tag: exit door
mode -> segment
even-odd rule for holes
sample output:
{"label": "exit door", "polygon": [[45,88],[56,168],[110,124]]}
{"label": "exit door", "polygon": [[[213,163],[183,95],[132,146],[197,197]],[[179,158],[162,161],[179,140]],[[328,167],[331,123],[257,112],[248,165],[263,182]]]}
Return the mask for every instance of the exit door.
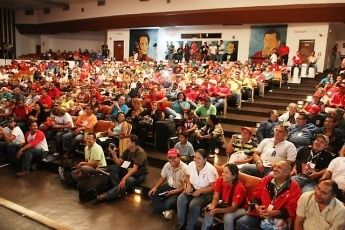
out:
{"label": "exit door", "polygon": [[307,63],[307,59],[310,55],[313,50],[314,52],[315,40],[300,40],[299,43],[299,50],[302,57],[302,61],[303,63]]}
{"label": "exit door", "polygon": [[114,41],[114,56],[116,61],[123,61],[124,57],[124,41]]}

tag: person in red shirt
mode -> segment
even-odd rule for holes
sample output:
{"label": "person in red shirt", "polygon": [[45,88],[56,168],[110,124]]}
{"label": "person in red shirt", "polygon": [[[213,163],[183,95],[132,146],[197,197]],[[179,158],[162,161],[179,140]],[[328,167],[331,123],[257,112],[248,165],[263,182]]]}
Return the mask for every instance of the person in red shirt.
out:
{"label": "person in red shirt", "polygon": [[279,161],[273,166],[273,175],[270,175],[263,178],[256,187],[250,205],[249,213],[236,221],[236,229],[240,230],[255,229],[287,229],[288,221],[293,219],[296,215],[297,202],[301,194],[301,190],[299,184],[294,180],[289,177],[292,170],[291,164],[287,161]]}
{"label": "person in red shirt", "polygon": [[227,86],[226,81],[225,79],[222,79],[219,84],[215,87],[215,92],[212,97],[211,99],[212,101],[214,97],[215,98],[214,103],[217,109],[217,111],[224,106],[224,100],[231,95],[231,92],[229,87]]}
{"label": "person in red shirt", "polygon": [[287,65],[288,61],[288,58],[290,50],[288,46],[286,46],[286,43],[282,42],[278,49],[279,56],[281,60],[281,64],[283,64]]}
{"label": "person in red shirt", "polygon": [[342,82],[342,83],[338,85],[339,91],[336,93],[334,93],[330,102],[330,105],[334,107],[338,107],[345,108],[345,82]]}
{"label": "person in red shirt", "polygon": [[294,74],[294,69],[297,67],[299,70],[299,75],[297,76],[300,76],[301,72],[302,57],[299,51],[297,51],[295,56],[293,56],[292,61],[291,72],[291,76],[295,75]]}
{"label": "person in red shirt", "polygon": [[238,175],[239,171],[237,165],[230,163],[225,165],[223,169],[222,176],[217,179],[214,186],[214,191],[212,203],[209,204],[206,208],[205,216],[203,224],[201,229],[204,230],[209,229],[213,224],[214,219],[214,215],[222,213],[224,214],[223,218],[224,222],[224,229],[229,230],[234,230],[234,220],[239,217],[245,215],[244,207],[246,202],[246,190],[244,186],[240,180],[239,182]]}
{"label": "person in red shirt", "polygon": [[44,133],[38,129],[38,127],[37,122],[31,122],[29,126],[30,130],[25,135],[25,144],[20,148],[16,154],[16,156],[18,159],[22,158],[22,171],[18,173],[17,172],[17,177],[21,177],[29,174],[30,167],[33,157],[43,157],[45,153],[49,151],[48,147]]}
{"label": "person in red shirt", "polygon": [[54,83],[50,83],[48,94],[51,98],[51,99],[55,100],[59,98],[61,94],[60,90],[58,89]]}
{"label": "person in red shirt", "polygon": [[151,103],[153,102],[157,102],[158,104],[158,109],[163,112],[165,111],[166,106],[165,101],[166,103],[167,99],[163,91],[158,90],[158,87],[153,87],[151,90],[150,94],[145,97],[144,99],[144,103],[146,106],[146,108],[151,109]]}
{"label": "person in red shirt", "polygon": [[194,85],[192,86],[187,86],[186,90],[182,93],[184,93],[186,97],[186,101],[188,101],[195,109],[197,106],[196,102],[195,104],[197,98],[198,98],[200,94],[199,87],[198,85]]}
{"label": "person in red shirt", "polygon": [[39,103],[44,107],[42,108],[49,110],[51,109],[53,105],[53,101],[51,97],[48,94],[46,89],[44,89],[43,88],[42,93]]}

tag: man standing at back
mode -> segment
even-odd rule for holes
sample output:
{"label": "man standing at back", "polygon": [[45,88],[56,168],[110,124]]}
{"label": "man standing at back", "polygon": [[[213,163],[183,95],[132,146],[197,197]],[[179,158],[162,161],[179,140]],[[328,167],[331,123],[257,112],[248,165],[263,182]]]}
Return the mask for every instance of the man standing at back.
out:
{"label": "man standing at back", "polygon": [[326,230],[338,230],[345,229],[345,207],[340,201],[335,198],[336,192],[338,188],[337,184],[332,180],[324,180],[319,183],[316,187],[314,191],[303,193],[298,202],[298,203],[294,228],[296,230],[307,230],[311,229]]}

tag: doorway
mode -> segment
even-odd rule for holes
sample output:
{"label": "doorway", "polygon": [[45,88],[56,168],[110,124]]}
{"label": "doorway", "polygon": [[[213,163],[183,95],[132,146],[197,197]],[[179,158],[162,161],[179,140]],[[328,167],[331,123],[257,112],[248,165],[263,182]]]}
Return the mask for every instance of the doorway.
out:
{"label": "doorway", "polygon": [[299,50],[302,57],[302,61],[303,63],[307,63],[307,60],[310,55],[313,50],[314,52],[315,40],[300,40],[299,43]]}
{"label": "doorway", "polygon": [[124,41],[114,41],[114,46],[113,50],[114,56],[116,61],[123,61],[124,57]]}
{"label": "doorway", "polygon": [[41,45],[36,45],[36,54],[41,54]]}

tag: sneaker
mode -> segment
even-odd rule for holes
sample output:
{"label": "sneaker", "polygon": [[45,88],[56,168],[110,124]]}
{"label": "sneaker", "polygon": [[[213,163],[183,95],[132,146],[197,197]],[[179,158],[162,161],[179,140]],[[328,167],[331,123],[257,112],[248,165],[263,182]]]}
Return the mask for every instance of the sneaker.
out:
{"label": "sneaker", "polygon": [[165,219],[169,220],[173,218],[174,212],[173,210],[166,210],[162,212],[162,213],[165,218]]}
{"label": "sneaker", "polygon": [[60,166],[58,169],[59,177],[60,175],[61,180],[65,181],[64,173],[64,169]]}

